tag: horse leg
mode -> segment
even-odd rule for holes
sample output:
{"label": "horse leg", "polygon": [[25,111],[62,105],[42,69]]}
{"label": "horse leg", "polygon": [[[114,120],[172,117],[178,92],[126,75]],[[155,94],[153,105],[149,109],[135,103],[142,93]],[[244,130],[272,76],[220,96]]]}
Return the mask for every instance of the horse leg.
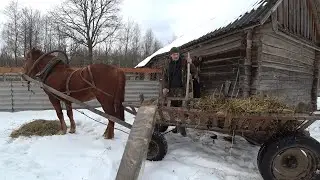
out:
{"label": "horse leg", "polygon": [[67,113],[68,116],[70,121],[70,125],[71,125],[69,133],[73,133],[72,134],[76,132],[76,127],[75,122],[73,117],[72,104],[69,102],[65,102]]}
{"label": "horse leg", "polygon": [[53,106],[56,112],[57,116],[59,119],[61,127],[61,129],[58,133],[59,135],[63,135],[66,134],[67,128],[64,118],[61,105],[59,100],[52,96],[49,96],[49,99]]}
{"label": "horse leg", "polygon": [[[101,105],[105,113],[111,115],[111,116],[115,116],[116,115],[113,102],[114,103],[112,98],[109,98],[102,94],[100,95],[101,94],[97,95],[97,99]],[[105,139],[113,139],[114,137],[114,122],[109,120],[107,127],[103,135]]]}

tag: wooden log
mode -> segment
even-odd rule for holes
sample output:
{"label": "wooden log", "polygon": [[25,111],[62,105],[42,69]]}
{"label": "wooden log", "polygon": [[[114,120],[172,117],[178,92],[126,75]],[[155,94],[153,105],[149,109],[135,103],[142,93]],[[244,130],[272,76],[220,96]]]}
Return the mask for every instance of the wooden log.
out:
{"label": "wooden log", "polygon": [[90,106],[85,103],[78,100],[74,98],[64,94],[61,92],[45,84],[30,77],[24,74],[21,74],[26,80],[34,83],[39,85],[42,88],[48,91],[61,98],[71,102],[79,105],[94,113],[106,118],[109,120],[119,124],[130,129],[131,129],[132,125],[128,123],[113,116],[109,115]]}
{"label": "wooden log", "polygon": [[314,62],[313,79],[311,94],[311,100],[312,110],[315,111],[317,110],[317,102],[318,94],[319,78],[319,72],[320,56],[320,52],[318,51],[316,51],[316,57]]}
{"label": "wooden log", "polygon": [[250,96],[251,75],[251,71],[252,59],[251,55],[252,49],[252,30],[249,30],[247,33],[247,40],[246,38],[247,43],[246,52],[246,56],[244,64],[245,76],[243,87],[243,95],[245,98],[249,96]]}
{"label": "wooden log", "polygon": [[152,135],[155,123],[156,106],[143,106],[139,108],[137,115],[130,132],[121,161],[118,172],[117,173],[116,180],[137,180],[142,167],[143,162],[146,160],[149,145]]}

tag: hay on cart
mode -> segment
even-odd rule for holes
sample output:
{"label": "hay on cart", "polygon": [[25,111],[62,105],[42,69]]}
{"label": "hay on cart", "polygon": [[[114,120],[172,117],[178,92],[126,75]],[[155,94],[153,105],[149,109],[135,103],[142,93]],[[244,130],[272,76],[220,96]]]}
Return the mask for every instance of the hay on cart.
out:
{"label": "hay on cart", "polygon": [[260,96],[253,96],[246,98],[216,98],[211,96],[207,96],[202,98],[192,105],[194,109],[198,109],[205,112],[212,113],[216,113],[234,116],[255,115],[266,115],[270,114],[287,115],[293,115],[297,113],[308,113],[308,108],[302,108],[301,102],[298,106],[291,106],[286,104],[280,99],[276,97],[266,96]]}

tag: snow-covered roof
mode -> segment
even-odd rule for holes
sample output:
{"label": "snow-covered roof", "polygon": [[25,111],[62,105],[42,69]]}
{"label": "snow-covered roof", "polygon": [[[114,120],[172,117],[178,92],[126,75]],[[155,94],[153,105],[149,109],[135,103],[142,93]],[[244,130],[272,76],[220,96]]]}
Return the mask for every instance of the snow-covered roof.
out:
{"label": "snow-covered roof", "polygon": [[[246,3],[248,8],[243,9],[239,9],[231,14],[225,15],[220,16],[215,18],[209,22],[204,26],[199,26],[195,29],[184,35],[178,38],[171,43],[160,49],[139,63],[136,67],[142,67],[146,65],[152,58],[158,55],[168,52],[173,47],[179,47],[189,42],[197,39],[204,36],[205,35],[220,29],[229,25],[242,18],[246,13],[251,11],[256,10],[260,7],[264,7],[268,2],[267,0],[248,0],[244,3]],[[253,18],[255,17],[250,17]]]}

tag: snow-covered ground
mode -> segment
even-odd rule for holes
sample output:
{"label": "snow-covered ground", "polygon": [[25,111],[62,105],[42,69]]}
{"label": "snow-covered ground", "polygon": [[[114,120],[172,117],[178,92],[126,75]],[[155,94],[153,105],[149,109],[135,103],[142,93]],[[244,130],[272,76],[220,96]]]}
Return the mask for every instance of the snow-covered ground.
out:
{"label": "snow-covered ground", "polygon": [[[15,129],[24,123],[37,119],[42,119],[51,120],[56,119],[56,115],[54,111],[25,111],[27,112],[8,113],[0,112],[0,180],[33,180],[37,179],[46,180],[98,180],[115,179],[117,170],[122,156],[128,135],[118,130],[115,131],[115,139],[111,140],[105,140],[102,136],[105,126],[89,119],[76,111],[73,111],[77,125],[77,133],[60,136],[34,137],[29,138],[23,137],[12,139],[8,135]],[[183,137],[178,134],[174,134],[170,133],[166,135],[169,146],[168,153],[164,160],[159,162],[146,162],[142,179],[147,180],[248,180],[252,179],[262,180],[256,167],[256,157],[259,148],[248,144],[244,139],[237,137],[236,142],[230,149],[231,143],[221,140],[221,137],[213,143],[210,134],[202,132],[189,130],[189,137]],[[318,122],[311,126],[311,135],[320,141],[320,123]],[[82,109],[82,111],[94,118],[103,121],[103,118]],[[128,122],[133,122],[133,116],[126,114],[126,118]],[[115,126],[128,132],[130,130],[118,126]]]}

